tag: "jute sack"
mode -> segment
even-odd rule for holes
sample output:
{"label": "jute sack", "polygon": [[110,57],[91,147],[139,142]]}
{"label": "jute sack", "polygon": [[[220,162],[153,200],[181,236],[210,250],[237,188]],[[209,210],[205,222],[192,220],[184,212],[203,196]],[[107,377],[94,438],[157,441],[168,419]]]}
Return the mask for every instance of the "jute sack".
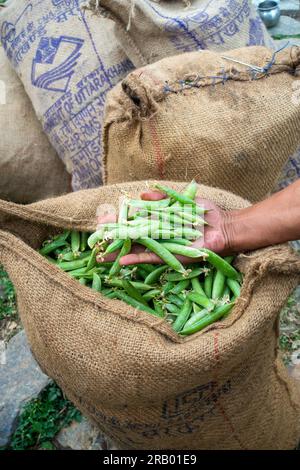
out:
{"label": "jute sack", "polygon": [[20,77],[31,100],[37,115],[54,148],[72,175],[73,190],[99,186],[101,182],[101,133],[106,93],[134,67],[118,44],[113,32],[113,22],[108,19],[99,19],[90,12],[83,12],[81,8],[84,0],[62,0],[58,1],[46,0],[9,0],[0,12],[0,38],[9,59]]}
{"label": "jute sack", "polygon": [[[237,264],[245,276],[241,295],[229,318],[183,340],[173,332],[167,323],[116,300],[110,300],[75,281],[36,252],[49,233],[67,228],[89,231],[95,229],[95,216],[98,206],[105,203],[116,204],[124,191],[136,198],[148,182],[137,182],[83,191],[24,207],[0,201],[0,259],[16,288],[20,315],[33,352],[44,372],[53,378],[81,411],[96,422],[104,433],[113,439],[121,448],[148,449],[287,449],[295,447],[300,437],[300,395],[295,383],[288,375],[278,355],[278,315],[292,289],[300,282],[300,258],[285,246],[277,246],[239,257]],[[244,208],[248,203],[235,195],[216,189],[200,186],[199,195],[209,198],[224,209]],[[184,184],[165,182],[172,187],[181,190]]]}
{"label": "jute sack", "polygon": [[223,0],[216,2],[207,2],[207,0],[193,0],[189,1],[175,0],[163,0],[159,1],[151,0],[142,1],[138,0],[89,0],[89,8],[99,13],[99,15],[109,16],[115,21],[116,35],[124,50],[136,67],[142,66],[176,54],[206,49],[216,51],[223,51],[251,45],[260,45],[272,47],[273,43],[251,0]]}
{"label": "jute sack", "polygon": [[[111,91],[107,99],[104,134],[104,157],[105,179],[108,184],[120,182],[140,180],[145,177],[188,181],[194,178],[204,184],[229,190],[252,201],[260,200],[273,188],[285,163],[300,143],[300,106],[294,98],[294,82],[299,81],[300,61],[300,46],[282,50],[274,56],[271,50],[263,47],[249,47],[226,52],[227,59],[221,54],[209,51],[196,52],[168,58],[134,71]],[[264,68],[263,72],[258,72],[232,60],[236,60]]]}
{"label": "jute sack", "polygon": [[69,192],[71,187],[70,182],[71,178],[50,143],[35,115],[34,111],[21,82],[11,67],[5,55],[2,47],[0,47],[0,176],[0,198],[20,203],[28,203]]}

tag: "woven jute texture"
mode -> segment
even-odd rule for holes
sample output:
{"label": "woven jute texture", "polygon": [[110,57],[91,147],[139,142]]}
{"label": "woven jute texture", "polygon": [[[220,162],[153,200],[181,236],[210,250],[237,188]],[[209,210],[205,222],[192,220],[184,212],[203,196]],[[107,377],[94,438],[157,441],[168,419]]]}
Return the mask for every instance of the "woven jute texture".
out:
{"label": "woven jute texture", "polygon": [[31,103],[18,76],[12,68],[0,45],[0,176],[0,198],[20,203],[30,203],[69,192],[71,188],[71,178],[57,154],[52,147],[35,114]]}
{"label": "woven jute texture", "polygon": [[[178,337],[167,323],[116,300],[110,300],[75,281],[35,251],[48,234],[67,228],[89,231],[95,229],[95,213],[101,203],[115,204],[125,192],[136,198],[147,182],[137,182],[83,191],[26,206],[0,201],[0,259],[16,288],[19,312],[34,355],[44,371],[57,382],[72,401],[123,449],[289,449],[295,447],[300,436],[300,397],[293,381],[288,376],[278,356],[278,315],[289,294],[300,280],[300,259],[285,246],[278,246],[239,256],[237,266],[245,275],[241,296],[229,317],[186,339]],[[217,189],[200,186],[199,195],[210,199],[226,210],[245,207],[248,203],[237,196]],[[184,184],[165,182],[172,187],[182,190]]]}
{"label": "woven jute texture", "polygon": [[141,180],[145,177],[189,181],[193,178],[204,184],[229,190],[252,201],[260,200],[273,188],[288,157],[295,151],[300,140],[300,107],[295,93],[300,69],[300,47],[287,48],[273,56],[273,51],[263,47],[251,47],[229,51],[225,56],[245,63],[268,68],[267,72],[257,73],[243,65],[223,58],[222,54],[209,51],[194,52],[168,58],[134,71],[111,91],[107,99],[104,134],[104,151],[105,179],[108,184],[129,181]]}

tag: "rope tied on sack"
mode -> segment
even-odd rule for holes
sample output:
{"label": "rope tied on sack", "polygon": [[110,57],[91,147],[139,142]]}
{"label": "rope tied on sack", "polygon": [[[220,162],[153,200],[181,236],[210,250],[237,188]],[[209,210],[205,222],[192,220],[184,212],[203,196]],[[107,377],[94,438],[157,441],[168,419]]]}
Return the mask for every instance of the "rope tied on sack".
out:
{"label": "rope tied on sack", "polygon": [[257,79],[259,74],[267,75],[269,71],[275,63],[276,56],[279,52],[283,50],[289,46],[289,40],[285,45],[276,50],[273,54],[271,59],[270,60],[265,66],[261,67],[243,62],[233,58],[226,56],[221,56],[221,58],[230,61],[243,65],[244,65],[249,68],[253,75],[253,79]]}

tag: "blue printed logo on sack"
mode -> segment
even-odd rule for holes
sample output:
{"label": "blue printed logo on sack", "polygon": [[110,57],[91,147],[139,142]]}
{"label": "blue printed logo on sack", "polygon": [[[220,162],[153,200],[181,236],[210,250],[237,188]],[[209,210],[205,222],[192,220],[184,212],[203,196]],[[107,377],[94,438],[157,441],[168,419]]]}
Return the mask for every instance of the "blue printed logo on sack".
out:
{"label": "blue printed logo on sack", "polygon": [[42,37],[32,63],[32,84],[36,87],[51,91],[62,92],[66,92],[78,60],[81,54],[79,51],[83,47],[84,40],[78,38],[66,36],[61,36],[57,38],[53,37]]}

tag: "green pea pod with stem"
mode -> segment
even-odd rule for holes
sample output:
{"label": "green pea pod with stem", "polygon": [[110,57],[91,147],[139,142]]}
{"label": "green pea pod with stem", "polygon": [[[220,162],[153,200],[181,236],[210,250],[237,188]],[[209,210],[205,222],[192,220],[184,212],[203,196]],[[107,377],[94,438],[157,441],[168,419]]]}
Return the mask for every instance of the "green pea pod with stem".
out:
{"label": "green pea pod with stem", "polygon": [[87,232],[81,232],[80,237],[80,251],[83,252],[85,251],[88,245],[87,246],[87,242],[89,235]]}
{"label": "green pea pod with stem", "polygon": [[103,257],[107,255],[115,252],[121,249],[123,245],[124,241],[125,240],[118,239],[116,240],[115,240],[111,243],[108,246],[105,251],[103,255]]}
{"label": "green pea pod with stem", "polygon": [[[108,285],[108,286],[120,288],[122,289],[123,287],[122,283],[122,279],[112,278],[114,279],[112,279],[107,276],[106,276],[104,280],[104,283]],[[147,285],[146,284],[142,282],[133,281],[131,282],[134,287],[139,290],[145,292],[152,290],[153,290],[153,286]]]}
{"label": "green pea pod with stem", "polygon": [[122,266],[120,265],[120,261],[121,257],[125,256],[130,253],[131,249],[131,241],[130,239],[126,239],[124,242],[122,247],[116,259],[109,272],[109,278],[111,278],[117,275],[120,271]]}
{"label": "green pea pod with stem", "polygon": [[76,254],[79,252],[80,248],[80,232],[76,231],[72,231],[71,234],[71,248],[73,253]]}
{"label": "green pea pod with stem", "polygon": [[224,274],[221,271],[217,270],[215,275],[214,277],[212,289],[212,299],[215,300],[216,300],[222,297],[224,290],[225,286],[225,282],[226,278]]}
{"label": "green pea pod with stem", "polygon": [[144,294],[143,293],[143,298],[147,301],[149,301],[161,295],[161,290],[159,289],[155,289],[148,291]]}
{"label": "green pea pod with stem", "polygon": [[169,242],[165,242],[160,244],[163,246],[172,253],[178,255],[180,255],[192,258],[199,258],[202,256],[206,256],[199,249],[181,245],[174,243]]}
{"label": "green pea pod with stem", "polygon": [[214,273],[212,269],[205,275],[204,282],[204,291],[207,297],[210,298],[212,297],[212,288],[214,276]]}
{"label": "green pea pod with stem", "polygon": [[100,277],[97,273],[93,273],[92,289],[98,292],[101,292],[102,285],[102,281]]}
{"label": "green pea pod with stem", "polygon": [[240,292],[241,290],[239,282],[235,280],[231,279],[227,279],[227,285],[234,295],[235,297],[239,297],[240,296]]}
{"label": "green pea pod with stem", "polygon": [[77,259],[83,259],[88,257],[91,256],[92,252],[91,250],[87,250],[89,251],[82,252],[78,252],[78,257],[76,254],[71,251],[65,253],[59,256],[59,262],[62,261],[73,261]]}
{"label": "green pea pod with stem", "polygon": [[192,279],[196,277],[198,277],[202,274],[206,272],[207,268],[200,267],[202,268],[195,268],[190,271],[191,272],[187,271],[186,272],[185,274],[171,273],[170,273],[166,275],[166,279],[167,281],[176,282],[180,281],[184,279],[186,280],[188,279]]}
{"label": "green pea pod with stem", "polygon": [[[231,295],[231,291],[228,285],[226,285],[222,296],[223,299],[230,299]],[[238,281],[234,281],[232,282],[236,282]]]}
{"label": "green pea pod with stem", "polygon": [[183,327],[185,328],[179,333],[182,335],[190,335],[202,330],[208,326],[214,323],[229,314],[234,305],[234,303],[229,303],[231,304],[226,304],[216,308],[213,312],[205,316],[187,327]]}
{"label": "green pea pod with stem", "polygon": [[55,240],[42,247],[39,251],[40,254],[44,256],[49,254],[53,252],[57,249],[59,248],[67,245],[67,243],[65,240],[61,239],[56,239],[58,240]]}
{"label": "green pea pod with stem", "polygon": [[195,200],[196,194],[197,196],[198,185],[195,180],[192,180],[188,185],[183,192],[183,194],[184,196],[189,198],[193,200]]}
{"label": "green pea pod with stem", "polygon": [[155,283],[159,281],[160,276],[168,269],[168,268],[169,267],[164,265],[157,268],[153,271],[149,273],[145,280],[145,283],[149,285],[155,284]]}
{"label": "green pea pod with stem", "polygon": [[73,271],[87,266],[88,258],[83,258],[85,259],[80,259],[73,261],[67,262],[69,261],[63,262],[61,262],[57,265],[64,271]]}
{"label": "green pea pod with stem", "polygon": [[147,307],[143,304],[134,299],[124,292],[120,291],[116,291],[115,294],[115,298],[119,299],[132,306],[133,307],[151,314],[157,317],[161,316],[154,310],[149,307]]}
{"label": "green pea pod with stem", "polygon": [[148,307],[149,307],[148,303],[147,302],[143,297],[139,290],[134,287],[132,283],[126,280],[123,280],[122,283],[124,289],[128,295],[140,303]]}
{"label": "green pea pod with stem", "polygon": [[186,298],[186,299],[182,307],[180,312],[175,321],[173,325],[173,329],[177,332],[180,332],[189,318],[192,311],[192,303],[189,298]]}
{"label": "green pea pod with stem", "polygon": [[157,255],[169,266],[173,269],[178,272],[184,273],[186,272],[183,266],[177,258],[171,253],[162,245],[155,240],[148,238],[139,238],[136,242],[144,246]]}
{"label": "green pea pod with stem", "polygon": [[206,294],[198,278],[196,277],[192,279],[191,280],[192,287],[194,292],[206,297]]}
{"label": "green pea pod with stem", "polygon": [[184,195],[185,194],[180,193],[175,190],[163,185],[156,183],[155,187],[165,194],[170,198],[180,203],[181,204],[187,204],[193,206],[197,205],[196,204],[194,200],[194,199]]}
{"label": "green pea pod with stem", "polygon": [[209,310],[213,310],[215,305],[213,301],[209,299],[205,296],[201,295],[197,293],[189,293],[187,297],[193,302],[194,302]]}
{"label": "green pea pod with stem", "polygon": [[188,279],[184,279],[186,280],[179,281],[178,284],[173,287],[171,291],[174,294],[179,294],[183,291],[187,289],[189,289],[188,288],[190,284],[190,280]]}
{"label": "green pea pod with stem", "polygon": [[[175,243],[179,245],[188,246],[192,245],[192,242],[189,240],[181,238],[174,238],[173,240],[172,238],[172,243]],[[160,241],[159,239],[159,243],[170,243],[170,240],[161,239]]]}
{"label": "green pea pod with stem", "polygon": [[207,255],[206,260],[218,270],[224,274],[227,277],[231,279],[235,279],[236,280],[240,278],[240,274],[237,272],[235,268],[224,259],[215,253],[210,250],[206,248],[201,248],[201,251]]}

